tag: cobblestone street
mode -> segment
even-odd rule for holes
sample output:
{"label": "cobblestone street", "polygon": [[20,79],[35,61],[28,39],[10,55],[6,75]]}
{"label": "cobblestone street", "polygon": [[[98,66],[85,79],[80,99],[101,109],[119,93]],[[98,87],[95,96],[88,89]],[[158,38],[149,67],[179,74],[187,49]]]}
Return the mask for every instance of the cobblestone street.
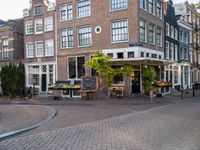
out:
{"label": "cobblestone street", "polygon": [[54,130],[21,137],[17,137],[12,139],[8,139],[0,142],[0,150],[16,150],[29,149],[33,150],[37,149],[44,150],[55,149],[60,150],[64,149],[71,150],[137,150],[200,150],[200,141],[199,143],[200,136],[200,108],[199,110],[200,105],[199,101],[190,100],[192,101],[184,101],[179,103],[175,103],[142,111],[137,111],[121,116],[81,124],[58,129]]}

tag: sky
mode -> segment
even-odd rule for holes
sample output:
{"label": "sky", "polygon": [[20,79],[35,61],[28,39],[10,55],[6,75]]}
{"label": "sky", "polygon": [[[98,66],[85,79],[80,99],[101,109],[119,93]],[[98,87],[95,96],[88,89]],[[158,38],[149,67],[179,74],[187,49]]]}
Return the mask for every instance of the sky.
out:
{"label": "sky", "polygon": [[[31,0],[0,0],[0,19],[5,20],[11,19],[22,18],[23,16],[23,9],[28,8],[29,8],[29,1]],[[190,4],[191,3],[196,3],[200,1],[200,0],[188,0]],[[173,0],[174,3],[184,2],[186,0]],[[55,0],[50,0],[51,2],[55,2]]]}

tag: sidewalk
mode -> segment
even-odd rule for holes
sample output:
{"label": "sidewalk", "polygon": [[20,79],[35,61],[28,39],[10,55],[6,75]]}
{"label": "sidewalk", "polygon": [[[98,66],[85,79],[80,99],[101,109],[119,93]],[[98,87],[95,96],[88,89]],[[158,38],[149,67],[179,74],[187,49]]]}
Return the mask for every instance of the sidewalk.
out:
{"label": "sidewalk", "polygon": [[[144,95],[137,95],[129,97],[124,97],[120,99],[118,98],[111,98],[92,100],[83,100],[79,98],[68,98],[56,100],[49,99],[47,96],[36,96],[31,99],[23,98],[25,99],[16,98],[18,99],[9,100],[8,98],[4,97],[0,97],[0,104],[22,104],[41,105],[93,105],[97,104],[98,105],[104,104],[111,105],[145,105],[150,104],[150,99],[148,96]],[[179,101],[180,99],[175,98],[171,97],[167,97],[163,96],[165,97],[158,97],[154,98],[154,100],[153,104],[165,104]]]}

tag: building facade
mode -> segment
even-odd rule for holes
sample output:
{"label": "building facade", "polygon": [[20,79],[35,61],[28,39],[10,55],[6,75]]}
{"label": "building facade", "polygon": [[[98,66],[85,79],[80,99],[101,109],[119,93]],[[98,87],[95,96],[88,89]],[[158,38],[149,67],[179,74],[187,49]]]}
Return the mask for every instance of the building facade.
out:
{"label": "building facade", "polygon": [[91,58],[91,55],[98,51],[105,53],[112,58],[112,67],[120,67],[126,65],[132,65],[134,72],[134,76],[129,78],[124,76],[116,79],[115,86],[122,85],[125,89],[125,95],[129,95],[133,93],[139,93],[143,91],[141,73],[141,69],[147,66],[153,66],[156,71],[156,80],[164,80],[164,53],[163,34],[164,30],[163,11],[163,0],[140,0],[136,1],[130,0],[103,0],[100,2],[89,0],[79,0],[75,1],[71,0],[57,0],[57,27],[58,33],[57,46],[58,50],[57,54],[58,72],[58,80],[70,80],[68,81],[80,80],[82,76],[92,75],[92,70],[89,68],[84,68],[83,65],[85,61]]}
{"label": "building facade", "polygon": [[17,64],[21,61],[22,63],[24,59],[24,48],[23,46],[24,40],[23,23],[23,19],[18,19],[14,20],[10,20],[6,21],[0,20],[0,69],[3,65],[11,63]]}
{"label": "building facade", "polygon": [[25,58],[26,82],[26,86],[34,86],[38,89],[40,93],[47,93],[48,85],[54,83],[56,79],[56,44],[56,36],[57,38],[56,32],[55,9],[56,11],[55,5],[46,0],[30,0],[30,9],[24,9],[24,35]]}
{"label": "building facade", "polygon": [[183,3],[174,4],[176,15],[179,15],[180,17],[179,21],[181,21],[185,28],[189,29],[189,53],[190,67],[189,71],[190,81],[190,86],[188,87],[192,87],[193,84],[200,81],[200,73],[199,71],[200,67],[199,68],[200,61],[200,54],[199,50],[200,38],[199,32],[200,34],[200,15],[197,11],[197,9],[195,5],[193,4],[189,4],[187,1]]}

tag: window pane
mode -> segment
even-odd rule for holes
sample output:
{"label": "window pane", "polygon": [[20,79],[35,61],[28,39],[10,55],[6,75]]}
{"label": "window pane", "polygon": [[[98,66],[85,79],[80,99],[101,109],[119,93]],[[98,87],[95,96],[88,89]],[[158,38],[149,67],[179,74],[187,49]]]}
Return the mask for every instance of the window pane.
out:
{"label": "window pane", "polygon": [[111,10],[118,10],[127,8],[127,0],[111,0],[110,6],[111,4]]}

